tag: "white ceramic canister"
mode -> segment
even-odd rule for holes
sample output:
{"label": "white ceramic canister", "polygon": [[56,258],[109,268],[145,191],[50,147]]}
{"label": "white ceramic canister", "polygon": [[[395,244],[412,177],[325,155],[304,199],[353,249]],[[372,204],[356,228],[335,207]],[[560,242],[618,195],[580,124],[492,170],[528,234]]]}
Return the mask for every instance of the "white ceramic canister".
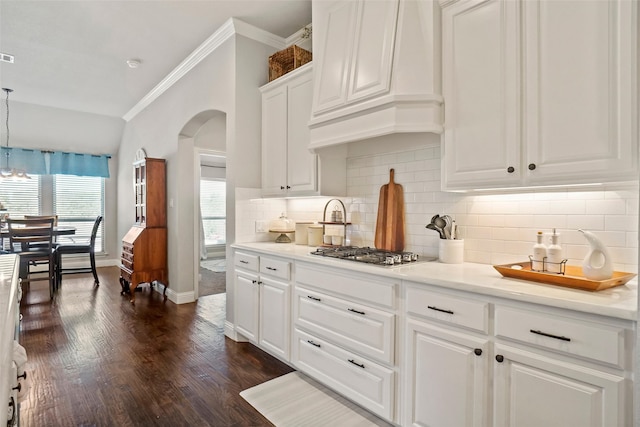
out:
{"label": "white ceramic canister", "polygon": [[302,221],[295,223],[295,244],[302,245],[308,245],[308,230],[309,226],[314,223],[311,221]]}
{"label": "white ceramic canister", "polygon": [[323,225],[308,225],[308,246],[321,246],[323,243]]}
{"label": "white ceramic canister", "polygon": [[439,261],[442,263],[458,264],[463,263],[464,259],[464,239],[439,239]]}

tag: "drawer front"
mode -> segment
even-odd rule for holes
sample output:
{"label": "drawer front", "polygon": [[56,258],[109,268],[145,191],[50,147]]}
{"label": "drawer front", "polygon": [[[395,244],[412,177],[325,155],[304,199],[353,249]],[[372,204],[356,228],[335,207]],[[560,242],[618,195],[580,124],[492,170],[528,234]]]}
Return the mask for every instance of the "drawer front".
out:
{"label": "drawer front", "polygon": [[133,263],[133,262],[124,257],[121,258],[122,265],[130,270],[134,270]]}
{"label": "drawer front", "polygon": [[394,364],[394,345],[395,315],[379,310],[302,288],[297,288],[296,293],[294,311],[295,324],[337,344],[384,363]]}
{"label": "drawer front", "polygon": [[127,282],[131,282],[131,277],[132,271],[128,270],[125,268],[121,268],[121,272],[120,274],[121,278],[127,281]]}
{"label": "drawer front", "polygon": [[498,306],[495,312],[496,323],[495,328],[496,336],[510,339],[542,347],[548,349],[607,363],[624,369],[625,328],[558,316],[551,314]]}
{"label": "drawer front", "polygon": [[488,333],[489,310],[489,303],[467,299],[432,291],[429,289],[407,286],[406,309],[408,314],[434,319],[457,326],[459,326],[486,333]]}
{"label": "drawer front", "polygon": [[262,256],[260,259],[260,273],[263,274],[268,275],[289,281],[290,279],[290,262],[285,261]]}
{"label": "drawer front", "polygon": [[322,292],[334,294],[344,297],[350,300],[355,299],[359,300],[364,303],[369,303],[378,305],[384,308],[395,309],[396,285],[392,282],[381,281],[372,276],[365,276],[361,275],[353,276],[342,274],[333,269],[320,268],[300,264],[296,264],[296,283],[301,285],[307,288],[312,287],[318,289]]}
{"label": "drawer front", "polygon": [[134,257],[133,253],[128,252],[123,250],[121,257],[121,259],[126,260],[130,262],[133,262]]}
{"label": "drawer front", "polygon": [[257,255],[253,255],[240,252],[236,252],[234,256],[234,265],[238,267],[257,272],[259,271],[259,258]]}
{"label": "drawer front", "polygon": [[294,363],[297,368],[340,393],[374,413],[388,420],[393,420],[394,384],[394,372],[373,362],[348,352],[320,338],[296,329],[294,333]]}
{"label": "drawer front", "polygon": [[123,252],[133,253],[133,244],[131,244],[123,242],[122,244],[122,248]]}

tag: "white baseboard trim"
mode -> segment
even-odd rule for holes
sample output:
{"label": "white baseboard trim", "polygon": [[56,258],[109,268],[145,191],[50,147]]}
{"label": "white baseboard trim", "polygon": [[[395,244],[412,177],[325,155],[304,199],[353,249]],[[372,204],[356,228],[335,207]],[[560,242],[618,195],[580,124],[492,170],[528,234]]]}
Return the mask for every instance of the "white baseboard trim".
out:
{"label": "white baseboard trim", "polygon": [[[63,257],[63,265],[65,268],[69,268],[90,267],[90,262],[88,257],[89,256],[85,255],[80,257],[77,256],[73,257]],[[101,259],[98,257],[96,257],[96,268],[105,267],[120,266],[120,259]]]}
{"label": "white baseboard trim", "polygon": [[225,336],[235,341],[239,341],[238,340],[239,335],[236,333],[234,324],[229,321],[225,320],[224,330]]}
{"label": "white baseboard trim", "polygon": [[[169,286],[166,289],[166,295],[168,299],[172,302],[176,304],[180,304],[191,303],[195,301],[195,295],[193,290],[179,293],[173,290]],[[154,287],[155,291],[161,294],[165,293],[165,285],[157,281]]]}

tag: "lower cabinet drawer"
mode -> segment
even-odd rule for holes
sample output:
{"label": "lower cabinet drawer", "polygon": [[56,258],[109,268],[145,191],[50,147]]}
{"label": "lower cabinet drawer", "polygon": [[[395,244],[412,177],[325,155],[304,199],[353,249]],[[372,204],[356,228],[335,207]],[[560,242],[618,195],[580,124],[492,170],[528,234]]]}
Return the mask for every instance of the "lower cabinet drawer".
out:
{"label": "lower cabinet drawer", "polygon": [[298,369],[352,400],[377,415],[393,422],[394,382],[394,371],[353,354],[320,338],[296,329],[294,333],[294,364]]}
{"label": "lower cabinet drawer", "polygon": [[290,262],[285,261],[262,256],[260,259],[260,273],[272,276],[278,278],[286,280],[290,280]]}
{"label": "lower cabinet drawer", "polygon": [[294,306],[294,321],[297,326],[330,340],[342,346],[384,363],[394,364],[395,320],[395,314],[372,308],[298,287],[296,290]]}
{"label": "lower cabinet drawer", "polygon": [[248,270],[258,272],[259,270],[259,257],[255,255],[239,252],[234,253],[234,265]]}
{"label": "lower cabinet drawer", "polygon": [[596,323],[540,312],[497,306],[495,310],[495,332],[496,336],[530,344],[556,351],[611,364],[620,367],[624,367],[625,341],[625,329],[621,327]]}
{"label": "lower cabinet drawer", "polygon": [[408,286],[406,292],[406,309],[409,314],[435,320],[453,325],[467,328],[481,332],[485,334],[489,332],[489,303],[485,301],[479,301],[446,294],[430,290],[420,285]]}

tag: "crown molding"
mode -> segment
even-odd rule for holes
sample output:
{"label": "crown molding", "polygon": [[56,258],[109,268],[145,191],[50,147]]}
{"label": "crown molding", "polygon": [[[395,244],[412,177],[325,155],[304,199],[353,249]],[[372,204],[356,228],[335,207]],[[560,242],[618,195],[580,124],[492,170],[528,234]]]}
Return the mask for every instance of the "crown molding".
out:
{"label": "crown molding", "polygon": [[302,28],[295,33],[285,39],[286,47],[290,46],[294,44],[299,44],[304,42],[308,40],[311,36],[312,28],[312,24],[308,24],[308,25]]}
{"label": "crown molding", "polygon": [[157,85],[149,92],[130,110],[122,118],[128,122],[149,105],[198,64],[230,38],[235,35],[241,35],[254,40],[274,47],[277,49],[283,49],[286,45],[285,39],[253,26],[242,21],[236,18],[229,18],[225,23],[199,46],[175,68]]}

